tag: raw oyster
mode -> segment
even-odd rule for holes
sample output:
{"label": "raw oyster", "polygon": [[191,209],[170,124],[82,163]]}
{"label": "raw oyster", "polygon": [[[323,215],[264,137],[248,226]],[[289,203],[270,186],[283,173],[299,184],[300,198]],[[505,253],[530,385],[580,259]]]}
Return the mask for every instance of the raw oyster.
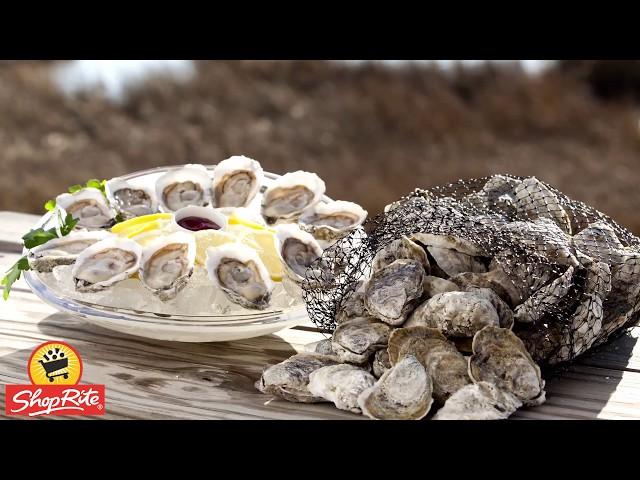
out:
{"label": "raw oyster", "polygon": [[449,278],[458,274],[466,272],[479,273],[483,273],[487,271],[486,266],[475,257],[449,249],[431,246],[427,249],[434,261],[434,274],[443,278]]}
{"label": "raw oyster", "polygon": [[514,314],[510,307],[490,288],[485,288],[469,286],[464,290],[485,298],[490,301],[496,310],[499,318],[499,326],[503,328],[512,328],[514,323]]}
{"label": "raw oyster", "polygon": [[567,234],[571,234],[571,222],[569,217],[555,194],[544,184],[535,177],[528,177],[515,187],[514,191],[516,199],[515,206],[518,213],[533,221],[540,218],[548,218],[552,220]]}
{"label": "raw oyster", "polygon": [[499,266],[495,266],[486,273],[476,273],[468,272],[462,273],[450,278],[450,281],[457,285],[462,289],[472,286],[483,288],[490,288],[504,301],[511,307],[514,307],[522,302],[522,293]]}
{"label": "raw oyster", "polygon": [[424,269],[421,263],[414,260],[406,260],[402,259],[395,261],[386,267],[372,274],[365,288],[365,306],[369,314],[390,325],[399,325],[403,323],[420,298],[423,292],[422,286],[424,278]]}
{"label": "raw oyster", "polygon": [[419,232],[413,234],[409,237],[411,240],[427,247],[435,247],[443,249],[452,250],[474,257],[480,257],[484,256],[484,252],[480,247],[469,240],[451,235],[439,235]]}
{"label": "raw oyster", "polygon": [[469,375],[475,383],[485,381],[493,384],[500,389],[514,395],[526,405],[539,405],[545,401],[544,383],[539,367],[533,360],[521,340],[510,330],[497,327],[488,326],[476,333],[473,342],[473,354],[469,360]]}
{"label": "raw oyster", "polygon": [[263,393],[271,394],[292,402],[312,403],[325,401],[323,397],[314,396],[308,389],[309,377],[312,372],[326,366],[334,365],[338,363],[335,357],[310,353],[299,353],[280,363],[265,368],[260,379],[255,384],[256,388]]}
{"label": "raw oyster", "polygon": [[340,306],[336,314],[336,321],[338,324],[343,323],[353,318],[367,316],[366,309],[364,303],[365,281],[359,281],[355,286],[353,291],[345,295],[341,301]]}
{"label": "raw oyster", "polygon": [[502,391],[492,384],[487,382],[478,382],[478,383],[466,385],[453,394],[431,419],[436,420],[499,420],[506,419],[522,406],[522,402],[511,393]]}
{"label": "raw oyster", "polygon": [[570,237],[551,220],[547,218],[539,218],[534,221],[515,221],[502,225],[501,229],[505,234],[510,236],[529,252],[538,254],[545,259],[558,265],[571,266],[577,266],[578,262],[571,250]]}
{"label": "raw oyster", "polygon": [[386,349],[382,349],[375,352],[374,358],[372,364],[372,373],[376,378],[380,378],[391,366],[389,359],[388,351]]}
{"label": "raw oyster", "polygon": [[333,334],[332,341],[332,349],[341,361],[359,364],[364,364],[376,350],[386,347],[391,329],[389,326],[370,317],[364,317],[360,318],[355,318],[337,326]]}
{"label": "raw oyster", "polygon": [[326,203],[317,203],[305,211],[299,218],[299,223],[302,229],[312,234],[321,244],[325,249],[338,239],[359,226],[364,222],[367,216],[367,211],[357,204],[352,202],[342,201],[334,201]]}
{"label": "raw oyster", "polygon": [[101,191],[96,188],[87,187],[72,193],[61,194],[56,197],[56,205],[64,210],[78,220],[77,227],[82,227],[90,229],[109,228],[115,223],[116,214],[110,206]]}
{"label": "raw oyster", "polygon": [[114,236],[110,236],[97,242],[83,250],[78,256],[72,270],[72,274],[76,290],[80,292],[95,292],[103,290],[118,282],[128,278],[138,271],[141,259],[142,249],[135,241]]}
{"label": "raw oyster", "polygon": [[297,282],[303,281],[307,270],[318,258],[322,256],[322,249],[314,237],[309,233],[302,230],[295,224],[281,224],[276,227],[276,244],[277,250],[286,273],[293,280]]}
{"label": "raw oyster", "polygon": [[405,327],[420,325],[440,329],[446,336],[459,337],[471,337],[478,331],[488,325],[497,326],[501,323],[498,314],[492,303],[484,297],[472,292],[446,292],[435,296],[428,300],[417,308],[406,323]]}
{"label": "raw oyster", "polygon": [[298,218],[303,211],[319,202],[326,189],[325,183],[316,174],[302,171],[298,171],[288,173],[280,177],[271,184],[266,190],[263,195],[262,202],[262,212],[263,216],[273,223],[279,219],[292,221]]}
{"label": "raw oyster", "polygon": [[575,248],[597,261],[606,262],[610,264],[617,264],[621,262],[624,255],[624,247],[618,238],[613,228],[603,222],[596,222],[589,225],[572,237],[572,243]]}
{"label": "raw oyster", "polygon": [[210,188],[211,180],[205,166],[194,164],[189,164],[182,167],[169,171],[157,179],[156,184],[156,195],[159,203],[163,211],[174,212],[186,206],[205,206],[209,204],[210,200]]}
{"label": "raw oyster", "polygon": [[319,397],[334,403],[337,408],[355,413],[361,413],[361,409],[358,405],[358,397],[364,390],[373,386],[376,382],[376,378],[368,372],[353,365],[344,364],[323,367],[312,372],[309,376],[309,382],[307,388],[310,393],[316,397]]}
{"label": "raw oyster", "polygon": [[212,198],[212,202],[214,206],[219,208],[234,207],[245,207],[249,205],[259,191],[262,184],[264,176],[262,168],[258,162],[245,156],[233,156],[217,164],[213,171]]}
{"label": "raw oyster", "polygon": [[246,308],[263,310],[268,307],[274,285],[264,264],[255,250],[243,244],[237,243],[229,243],[216,247],[210,247],[207,251],[206,267],[209,279],[225,293],[229,300]]}
{"label": "raw oyster", "polygon": [[515,202],[515,187],[520,184],[521,180],[501,175],[495,175],[489,178],[480,191],[467,196],[465,200],[478,209],[496,211],[507,216],[511,216],[516,213]]}
{"label": "raw oyster", "polygon": [[431,276],[425,276],[423,284],[423,293],[426,298],[430,298],[438,294],[453,291],[457,291],[461,288],[456,284],[448,280],[439,277]]}
{"label": "raw oyster", "polygon": [[151,214],[157,212],[158,205],[155,193],[152,189],[145,186],[135,185],[128,181],[121,178],[115,178],[106,182],[105,191],[110,202],[125,218],[131,218]]}
{"label": "raw oyster", "polygon": [[430,274],[430,264],[426,252],[422,247],[405,236],[393,241],[379,251],[375,256],[372,262],[372,271],[374,272],[386,267],[398,259],[408,259],[415,260],[423,265],[426,275]]}
{"label": "raw oyster", "polygon": [[558,314],[562,307],[561,303],[568,294],[573,283],[574,267],[569,267],[562,275],[535,292],[523,303],[515,309],[515,319],[519,322],[527,323],[536,322],[548,314]]}
{"label": "raw oyster", "polygon": [[432,381],[424,367],[413,355],[408,354],[383,374],[373,386],[363,391],[358,398],[358,404],[364,414],[372,419],[395,420],[421,419],[426,416],[432,404]]}
{"label": "raw oyster", "polygon": [[468,373],[468,363],[464,356],[438,330],[420,326],[395,329],[390,336],[388,349],[390,364],[394,364],[401,358],[410,353],[414,355],[424,365],[432,380],[433,386],[433,398],[438,404],[442,404],[455,392],[471,382]]}
{"label": "raw oyster", "polygon": [[61,265],[70,265],[74,263],[80,253],[90,246],[113,235],[107,231],[97,230],[98,231],[80,232],[73,232],[69,235],[53,239],[42,245],[33,248],[29,251],[28,260],[31,269],[40,272],[51,272],[54,267]]}
{"label": "raw oyster", "polygon": [[140,270],[140,278],[144,286],[150,290],[162,300],[166,301],[174,298],[186,285],[189,278],[193,272],[196,252],[196,246],[194,236],[183,232],[177,232],[159,238],[143,249]]}
{"label": "raw oyster", "polygon": [[304,350],[309,353],[315,353],[325,355],[334,355],[331,344],[332,340],[329,338],[322,340],[305,345]]}

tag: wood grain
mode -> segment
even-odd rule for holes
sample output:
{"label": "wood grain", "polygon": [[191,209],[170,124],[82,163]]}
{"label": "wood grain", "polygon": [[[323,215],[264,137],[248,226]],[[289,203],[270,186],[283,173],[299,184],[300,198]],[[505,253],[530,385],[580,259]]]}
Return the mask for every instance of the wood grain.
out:
{"label": "wood grain", "polygon": [[[258,338],[230,342],[197,344],[155,341],[121,334],[97,327],[49,307],[30,292],[24,281],[15,284],[10,300],[0,304],[0,383],[28,383],[26,363],[32,349],[46,340],[66,340],[79,350],[84,362],[83,383],[106,384],[107,412],[103,418],[130,419],[339,419],[360,420],[364,417],[340,411],[327,404],[297,404],[263,395],[255,389],[254,384],[265,365],[279,362],[302,349],[305,344],[324,338],[311,324]],[[640,418],[640,327],[581,358],[573,365],[555,373],[547,378],[547,402],[541,406],[519,410],[513,419],[551,419]],[[36,216],[0,212],[0,223],[5,227],[0,235],[0,269],[5,270],[19,257],[19,239],[37,220]],[[4,411],[4,388],[0,392],[0,412]]]}

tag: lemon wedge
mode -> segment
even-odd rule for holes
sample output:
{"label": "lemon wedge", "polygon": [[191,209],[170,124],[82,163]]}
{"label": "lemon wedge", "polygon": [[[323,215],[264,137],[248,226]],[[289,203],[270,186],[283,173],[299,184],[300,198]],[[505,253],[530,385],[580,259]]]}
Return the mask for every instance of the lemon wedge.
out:
{"label": "lemon wedge", "polygon": [[224,231],[207,229],[208,230],[195,231],[194,234],[196,242],[196,262],[201,265],[205,265],[206,261],[206,252],[209,247],[216,247],[226,243],[238,242],[238,238],[232,234]]}
{"label": "lemon wedge", "polygon": [[229,216],[228,221],[229,225],[239,225],[260,231],[265,230],[275,234],[275,230],[271,228],[253,221],[250,219],[243,217],[237,212],[234,212]]}
{"label": "lemon wedge", "polygon": [[267,230],[253,230],[242,237],[241,242],[246,244],[254,248],[265,265],[270,275],[271,279],[278,282],[281,281],[284,273],[281,261],[276,248],[275,235]]}
{"label": "lemon wedge", "polygon": [[119,223],[115,225],[111,228],[112,233],[119,234],[136,226],[161,220],[168,221],[172,218],[172,213],[156,213],[132,218]]}

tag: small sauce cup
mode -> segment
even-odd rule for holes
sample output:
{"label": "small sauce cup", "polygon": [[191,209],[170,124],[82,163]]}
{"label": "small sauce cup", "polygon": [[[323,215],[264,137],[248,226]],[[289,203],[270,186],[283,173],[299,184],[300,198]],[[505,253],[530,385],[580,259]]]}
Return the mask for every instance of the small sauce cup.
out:
{"label": "small sauce cup", "polygon": [[226,216],[212,207],[188,206],[180,209],[175,212],[173,217],[172,224],[174,230],[180,230],[188,232],[193,232],[201,229],[194,229],[186,228],[178,223],[182,220],[191,217],[193,217],[214,223],[220,227],[217,229],[223,231],[227,229],[228,220]]}

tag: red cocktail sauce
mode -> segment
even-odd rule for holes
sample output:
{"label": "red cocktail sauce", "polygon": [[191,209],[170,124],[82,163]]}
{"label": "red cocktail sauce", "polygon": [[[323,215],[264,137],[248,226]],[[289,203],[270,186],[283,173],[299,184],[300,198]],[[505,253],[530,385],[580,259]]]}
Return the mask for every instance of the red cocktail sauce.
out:
{"label": "red cocktail sauce", "polygon": [[193,231],[197,231],[209,229],[217,230],[221,227],[209,219],[199,217],[191,216],[180,219],[177,223],[182,227],[189,230]]}

